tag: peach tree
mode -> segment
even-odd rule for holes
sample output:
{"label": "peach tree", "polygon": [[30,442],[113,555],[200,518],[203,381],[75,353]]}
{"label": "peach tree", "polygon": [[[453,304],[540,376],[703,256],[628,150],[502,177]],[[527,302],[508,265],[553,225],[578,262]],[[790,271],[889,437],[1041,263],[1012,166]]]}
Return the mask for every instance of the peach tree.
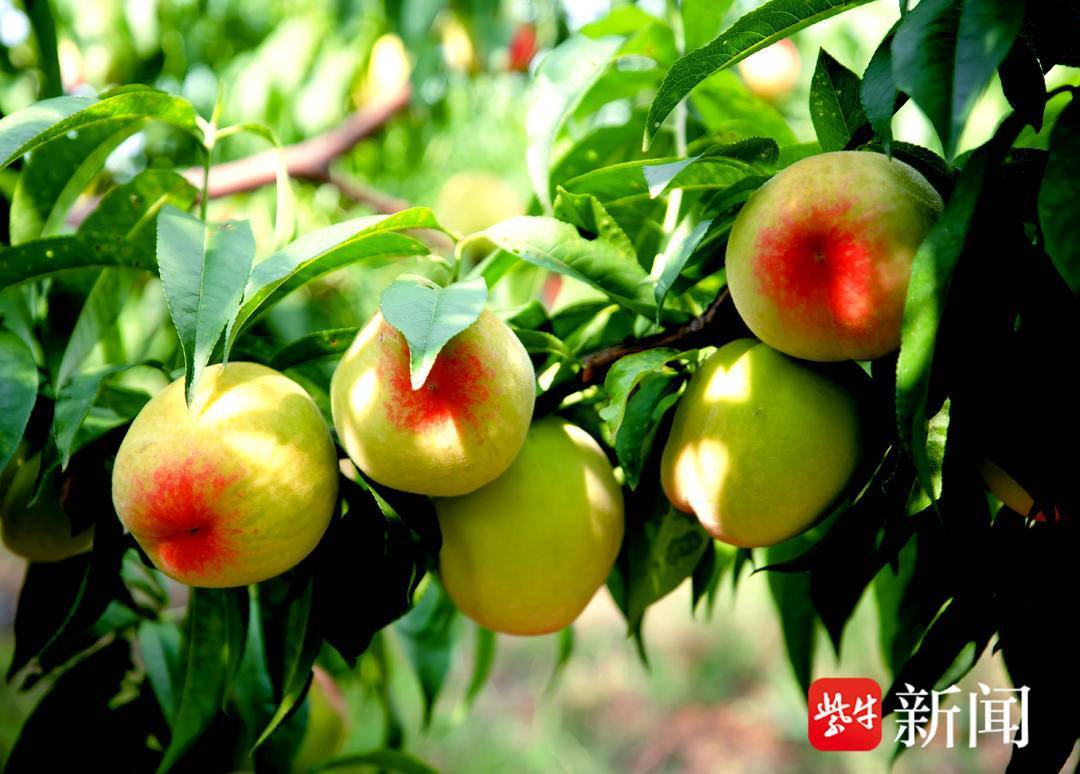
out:
{"label": "peach tree", "polygon": [[[526,634],[558,628],[556,668],[573,655],[572,621],[595,586],[573,589],[575,604],[538,624],[500,617],[499,573],[482,566],[467,594],[440,571],[440,556],[468,575],[460,504],[439,500],[511,475],[530,485],[480,502],[542,519],[514,496],[559,485],[535,478],[553,456],[583,454],[622,496],[585,498],[618,524],[600,576],[625,618],[630,641],[647,657],[647,608],[687,581],[692,587],[692,614],[712,615],[717,590],[750,569],[766,572],[794,677],[805,690],[813,678],[815,634],[823,627],[838,656],[846,624],[865,593],[876,599],[891,712],[902,686],[943,687],[960,679],[989,648],[1000,652],[1013,682],[1031,687],[1031,744],[1012,753],[1015,771],[1057,770],[1079,735],[1071,703],[1080,681],[1066,626],[1077,584],[1076,389],[1068,374],[1080,328],[1080,253],[1076,214],[1080,119],[1074,85],[1047,90],[1044,74],[1056,65],[1079,66],[1077,4],[995,0],[924,0],[902,13],[860,75],[820,49],[808,93],[815,140],[802,143],[779,111],[747,90],[732,68],[752,54],[864,0],[771,0],[726,25],[728,3],[682,0],[663,18],[623,5],[549,49],[532,67],[526,166],[535,196],[529,214],[459,235],[423,206],[347,221],[294,237],[290,177],[297,159],[262,125],[219,125],[181,97],[133,83],[92,96],[52,96],[0,120],[0,164],[17,170],[0,264],[0,456],[5,542],[31,559],[20,593],[8,681],[22,689],[49,684],[10,754],[11,769],[47,768],[106,748],[114,770],[289,768],[315,715],[312,669],[359,670],[379,708],[382,745],[323,763],[426,772],[428,766],[408,755],[389,677],[391,637],[416,672],[428,719],[462,637],[472,638],[471,698],[484,688],[500,630]],[[148,432],[179,451],[186,414],[221,364],[244,361],[284,374],[334,431],[336,491],[312,548],[262,573],[207,576],[189,557],[217,556],[184,521],[185,567],[137,528],[117,493],[117,456],[134,420],[171,388],[176,409]],[[859,295],[893,205],[912,194],[842,171],[835,181],[856,208],[881,195],[880,207],[842,224],[844,211],[815,214],[812,235],[784,253],[845,269],[820,280],[786,264],[762,270],[746,230],[798,222],[811,205],[768,211],[764,193],[801,178],[788,198],[816,189],[827,172],[797,176],[826,154],[861,154],[919,181],[927,206],[903,223],[902,279],[881,295]],[[271,310],[333,272],[354,265],[383,266],[420,255],[426,276],[402,276],[383,292],[378,334],[391,343],[362,352],[359,328],[318,329],[288,341],[265,322]],[[269,141],[278,191],[275,245],[258,255],[250,221],[206,219],[216,147],[244,131]],[[702,403],[736,393],[742,351],[760,351],[763,365],[744,364],[759,406],[738,421],[782,414],[800,444],[734,527],[732,495],[717,491],[729,468],[750,479],[785,451],[747,442],[738,461],[704,454],[705,441],[727,442],[732,423]],[[495,443],[498,460],[434,472],[423,446],[437,424],[501,389],[507,381],[505,405],[447,440],[468,463]],[[167,139],[173,161],[87,195],[119,142],[150,127]],[[562,579],[607,550],[580,552],[569,499],[566,531],[533,536]],[[987,141],[961,152],[974,104],[996,78],[1011,108]],[[307,464],[265,471],[252,518],[285,508]],[[942,153],[893,138],[893,115],[910,100],[928,117]],[[532,428],[575,427],[579,452],[546,440],[524,470],[510,467],[524,441],[531,409]],[[874,351],[834,347],[832,323],[867,303]],[[787,352],[774,327],[794,325],[816,363],[732,342],[756,336]],[[587,291],[566,305],[543,304],[520,277]],[[835,455],[850,418],[849,456],[827,482],[799,477]],[[386,421],[354,395],[366,378],[381,401],[410,421]],[[759,525],[792,502],[814,507],[766,535]],[[762,271],[785,279],[775,298],[748,300]],[[183,511],[207,474],[166,496]],[[803,392],[826,384],[840,396],[824,410]],[[685,470],[662,459],[681,443],[697,455]],[[341,360],[351,372],[341,405],[331,381]],[[508,546],[522,530],[501,529],[484,539]],[[533,558],[517,544],[506,550],[526,565]],[[236,552],[256,541],[237,533]],[[814,317],[821,298],[833,317]]]}

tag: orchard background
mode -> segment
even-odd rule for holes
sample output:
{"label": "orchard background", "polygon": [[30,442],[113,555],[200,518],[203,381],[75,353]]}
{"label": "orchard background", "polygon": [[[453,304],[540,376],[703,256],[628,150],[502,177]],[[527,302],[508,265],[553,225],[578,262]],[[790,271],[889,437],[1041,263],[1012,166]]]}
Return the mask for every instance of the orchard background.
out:
{"label": "orchard background", "polygon": [[[76,531],[94,525],[92,552],[34,564],[0,549],[0,758],[15,772],[98,762],[117,771],[311,768],[333,757],[352,770],[784,771],[882,770],[895,752],[890,719],[876,753],[837,759],[807,745],[805,687],[814,676],[858,675],[926,687],[1027,684],[1033,691],[1030,746],[906,750],[895,763],[900,771],[1018,771],[1072,770],[1077,732],[1076,608],[1078,227],[1080,11],[1076,3],[997,0],[703,2],[583,3],[414,0],[296,3],[70,0],[0,3],[0,229],[0,462],[5,510],[20,468],[41,513],[63,511]],[[156,571],[119,524],[108,489],[114,458],[131,419],[162,386],[224,356],[268,364],[301,383],[330,421],[329,386],[338,359],[396,279],[418,289],[483,278],[488,307],[509,323],[529,352],[539,380],[535,416],[557,413],[586,428],[620,469],[627,514],[624,543],[608,583],[571,628],[538,638],[497,637],[458,613],[434,578],[440,537],[430,502],[343,472],[336,520],[317,551],[294,570],[250,589],[190,591]],[[767,549],[737,550],[712,538],[659,493],[659,460],[676,401],[708,349],[748,334],[725,291],[724,244],[739,207],[766,179],[800,159],[842,149],[891,154],[920,170],[946,205],[916,257],[900,351],[835,371],[854,385],[867,416],[863,465],[813,530]],[[179,211],[250,234],[250,250],[164,255],[157,229]],[[989,494],[979,466],[990,457],[1033,496],[1025,514]],[[223,321],[218,328],[181,311],[200,289],[176,266],[219,272],[203,295]],[[247,282],[288,243],[288,273],[263,287]],[[235,295],[222,266],[249,265]],[[330,730],[321,751],[313,727]]]}

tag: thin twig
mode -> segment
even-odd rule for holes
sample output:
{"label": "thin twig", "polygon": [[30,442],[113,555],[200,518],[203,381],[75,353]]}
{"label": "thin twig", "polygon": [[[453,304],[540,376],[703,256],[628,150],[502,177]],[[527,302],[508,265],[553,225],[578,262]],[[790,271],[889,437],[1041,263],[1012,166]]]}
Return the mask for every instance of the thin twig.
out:
{"label": "thin twig", "polygon": [[[254,190],[276,182],[279,153],[284,153],[289,176],[320,182],[330,182],[339,187],[343,194],[384,214],[395,212],[406,207],[405,203],[331,172],[330,165],[362,140],[376,132],[399,110],[408,104],[410,91],[407,85],[401,92],[386,100],[354,112],[335,128],[307,140],[286,146],[283,151],[273,148],[241,159],[211,166],[206,195],[211,199]],[[68,213],[67,224],[77,228],[100,203],[100,196],[82,201]],[[180,173],[198,189],[202,189],[204,169],[200,166],[184,170]]]}
{"label": "thin twig", "polygon": [[[330,177],[330,164],[380,128],[399,110],[408,104],[410,92],[407,86],[391,98],[353,113],[335,128],[307,140],[286,146],[284,150],[287,170],[292,177],[327,181]],[[216,165],[211,170],[208,193],[211,199],[249,191],[275,183],[278,160],[276,149],[270,149],[244,158]],[[201,169],[188,169],[181,173],[194,184],[201,175]]]}
{"label": "thin twig", "polygon": [[729,301],[729,291],[725,288],[702,314],[673,329],[638,339],[628,340],[586,355],[582,359],[582,366],[575,378],[554,386],[538,398],[537,414],[541,415],[555,409],[566,397],[603,381],[609,369],[617,360],[628,355],[660,347],[670,347],[683,350],[718,344],[740,336],[751,335]]}

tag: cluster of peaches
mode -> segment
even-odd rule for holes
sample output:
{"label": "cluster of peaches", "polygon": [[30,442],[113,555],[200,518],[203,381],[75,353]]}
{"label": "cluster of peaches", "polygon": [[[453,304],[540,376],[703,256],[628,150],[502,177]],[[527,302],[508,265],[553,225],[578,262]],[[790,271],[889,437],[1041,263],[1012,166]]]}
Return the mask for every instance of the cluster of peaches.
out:
{"label": "cluster of peaches", "polygon": [[[523,635],[551,632],[570,624],[607,579],[620,548],[625,525],[620,475],[598,443],[582,429],[556,416],[533,421],[536,380],[530,357],[508,325],[486,309],[473,324],[446,344],[421,388],[411,388],[408,343],[378,313],[359,333],[333,375],[330,397],[335,431],[349,458],[341,461],[319,408],[300,385],[268,367],[239,361],[207,369],[189,406],[181,378],[157,394],[136,417],[120,448],[112,477],[116,512],[156,567],[189,586],[221,587],[257,583],[294,567],[317,546],[335,513],[339,474],[363,476],[389,488],[433,497],[442,535],[438,576],[461,611],[492,630]],[[860,420],[855,396],[805,361],[869,360],[896,350],[914,253],[942,208],[941,198],[911,166],[870,152],[837,152],[808,157],[779,173],[752,195],[732,226],[726,254],[727,283],[736,308],[756,337],[724,343],[697,368],[679,402],[661,460],[661,484],[673,507],[694,515],[714,538],[742,547],[770,546],[807,530],[847,486],[860,459]]]}

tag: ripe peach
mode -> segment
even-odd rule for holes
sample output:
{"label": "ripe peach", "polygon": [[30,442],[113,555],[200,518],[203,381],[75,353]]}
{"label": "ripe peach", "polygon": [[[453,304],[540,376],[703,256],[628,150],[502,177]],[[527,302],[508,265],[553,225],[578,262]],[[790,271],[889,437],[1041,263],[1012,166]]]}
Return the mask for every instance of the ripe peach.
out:
{"label": "ripe peach", "polygon": [[898,348],[905,298],[915,252],[942,208],[942,199],[921,174],[903,162],[870,152],[841,151],[810,156],[784,169],[753,194],[738,215],[731,230],[726,253],[727,279],[734,304],[751,331],[765,343],[791,356],[820,361],[876,358]]}
{"label": "ripe peach", "polygon": [[328,526],[335,506],[338,477],[337,455],[326,424],[315,403],[299,385],[281,373],[261,365],[243,362],[211,366],[203,374],[190,408],[185,403],[183,378],[176,380],[147,403],[132,424],[118,451],[113,473],[113,500],[119,517],[157,567],[172,578],[192,586],[219,587],[246,585],[268,579],[295,566],[314,549]]}
{"label": "ripe peach", "polygon": [[406,339],[377,313],[360,332],[338,366],[331,383],[331,399],[334,421],[341,443],[359,469],[379,483],[402,491],[441,496],[461,495],[474,490],[498,477],[511,464],[524,442],[535,400],[535,374],[527,353],[510,327],[486,309],[471,326],[451,339],[440,352],[422,388],[413,391],[410,380],[409,351]]}

